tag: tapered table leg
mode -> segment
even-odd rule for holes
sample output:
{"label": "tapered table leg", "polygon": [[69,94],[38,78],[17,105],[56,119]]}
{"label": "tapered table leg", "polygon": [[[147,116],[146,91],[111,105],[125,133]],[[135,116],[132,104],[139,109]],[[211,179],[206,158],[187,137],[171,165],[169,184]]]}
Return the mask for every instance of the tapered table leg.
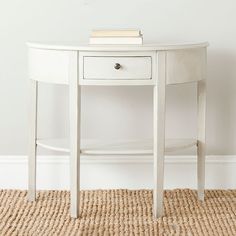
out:
{"label": "tapered table leg", "polygon": [[197,162],[198,186],[198,197],[200,200],[204,200],[205,177],[205,157],[206,153],[205,132],[206,124],[205,126],[206,120],[206,80],[199,80],[197,86],[197,90],[198,110],[198,128],[197,149],[197,156],[198,160]]}
{"label": "tapered table leg", "polygon": [[78,84],[78,67],[77,69],[78,57],[77,52],[73,52],[70,59],[70,68],[69,83],[69,87],[70,119],[70,178],[71,212],[71,217],[76,218],[79,216],[80,200],[80,102],[81,90]]}
{"label": "tapered table leg", "polygon": [[154,151],[153,149],[154,155],[154,187],[153,202],[154,200],[153,206],[154,218],[161,217],[163,214],[163,196],[164,190],[163,192],[164,186],[164,167],[165,145],[165,91],[166,87],[165,80],[165,52],[161,52],[163,53],[159,53],[158,59],[159,67],[158,65],[159,70],[158,75],[158,83],[154,87],[154,94],[153,101],[154,109],[153,107],[154,117],[154,122],[153,126],[154,130],[154,141],[153,145]]}
{"label": "tapered table leg", "polygon": [[28,161],[28,196],[27,196],[29,201],[34,201],[36,198],[36,148],[37,128],[37,104],[38,86],[38,82],[34,80],[30,80],[30,103],[29,116],[30,114],[29,121],[29,140]]}

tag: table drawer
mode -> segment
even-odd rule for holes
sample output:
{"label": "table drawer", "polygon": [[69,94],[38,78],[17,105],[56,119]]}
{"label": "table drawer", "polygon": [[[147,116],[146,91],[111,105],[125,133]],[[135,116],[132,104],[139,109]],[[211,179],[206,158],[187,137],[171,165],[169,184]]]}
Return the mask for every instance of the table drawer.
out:
{"label": "table drawer", "polygon": [[152,56],[83,56],[83,79],[100,80],[111,80],[115,79],[120,80],[148,80],[152,78]]}

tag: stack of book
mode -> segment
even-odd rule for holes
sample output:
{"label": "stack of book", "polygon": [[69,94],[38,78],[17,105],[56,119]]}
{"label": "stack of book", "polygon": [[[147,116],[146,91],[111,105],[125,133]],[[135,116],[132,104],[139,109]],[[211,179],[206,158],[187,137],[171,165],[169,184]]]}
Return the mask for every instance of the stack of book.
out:
{"label": "stack of book", "polygon": [[93,30],[90,37],[90,44],[139,44],[139,45],[143,43],[143,40],[142,35],[140,30]]}

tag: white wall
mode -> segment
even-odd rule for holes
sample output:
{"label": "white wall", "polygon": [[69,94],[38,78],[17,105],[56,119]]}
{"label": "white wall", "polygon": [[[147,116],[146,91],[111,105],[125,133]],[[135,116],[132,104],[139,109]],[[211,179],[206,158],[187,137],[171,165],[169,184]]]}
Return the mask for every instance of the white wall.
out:
{"label": "white wall", "polygon": [[[232,0],[221,1],[217,0],[173,0],[160,1],[156,0],[61,0],[12,0],[0,2],[0,82],[0,155],[25,155],[27,148],[27,50],[24,42],[29,40],[34,41],[68,41],[87,42],[90,30],[97,27],[110,28],[140,28],[144,35],[144,42],[199,41],[209,40],[208,91],[208,107],[207,120],[208,154],[221,155],[236,154],[236,124],[236,30],[235,26],[236,18],[236,2]],[[125,88],[83,88],[83,108],[82,127],[83,137],[117,137],[121,138],[125,136],[134,138],[145,137],[149,138],[152,134],[152,88]],[[196,133],[195,123],[196,105],[195,99],[196,91],[194,85],[185,85],[181,87],[175,86],[168,89],[167,130],[167,137],[194,137]],[[54,87],[43,85],[40,89],[40,128],[39,135],[46,137],[59,137],[67,135],[68,120],[67,111],[68,94],[66,87],[60,86]]]}

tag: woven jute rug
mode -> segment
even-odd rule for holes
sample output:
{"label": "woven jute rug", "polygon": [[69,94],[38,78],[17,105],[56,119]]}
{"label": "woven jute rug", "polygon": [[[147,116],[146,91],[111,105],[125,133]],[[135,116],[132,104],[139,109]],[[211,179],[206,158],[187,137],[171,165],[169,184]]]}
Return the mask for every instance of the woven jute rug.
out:
{"label": "woven jute rug", "polygon": [[70,201],[69,192],[65,191],[39,191],[36,202],[27,202],[26,195],[27,191],[11,190],[0,190],[0,235],[7,235],[11,236],[18,235],[40,235],[44,236],[57,235],[124,235],[195,235],[227,235],[232,236],[236,235],[236,190],[220,191],[222,190],[212,190],[206,191],[206,199],[204,203],[197,200],[196,191],[186,189],[178,190],[165,191],[164,203],[165,211],[165,216],[156,220],[152,219],[152,191],[148,190],[107,190],[81,191],[81,213],[80,218],[76,219],[70,218],[69,209]]}

